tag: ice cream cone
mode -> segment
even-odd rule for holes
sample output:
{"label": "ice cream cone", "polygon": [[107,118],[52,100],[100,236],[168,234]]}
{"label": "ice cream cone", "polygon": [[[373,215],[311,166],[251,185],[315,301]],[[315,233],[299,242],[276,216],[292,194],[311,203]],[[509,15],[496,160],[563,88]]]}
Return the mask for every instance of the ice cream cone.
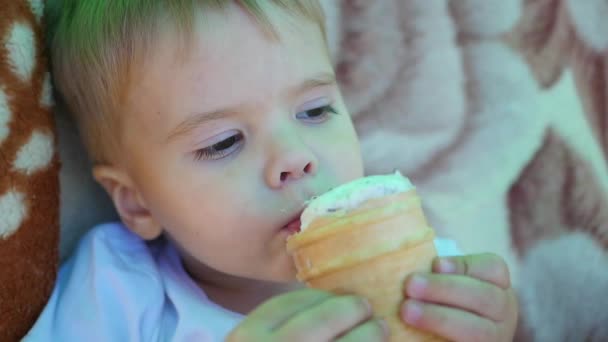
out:
{"label": "ice cream cone", "polygon": [[404,300],[404,280],[410,273],[418,271],[429,272],[436,252],[433,242],[434,232],[429,226],[423,212],[415,189],[367,200],[356,208],[345,213],[315,217],[305,231],[288,238],[287,248],[293,259],[296,266],[298,279],[311,287],[339,293],[355,293],[370,299],[375,316],[385,318],[391,331],[391,341],[445,341],[406,325],[400,318],[400,307]]}

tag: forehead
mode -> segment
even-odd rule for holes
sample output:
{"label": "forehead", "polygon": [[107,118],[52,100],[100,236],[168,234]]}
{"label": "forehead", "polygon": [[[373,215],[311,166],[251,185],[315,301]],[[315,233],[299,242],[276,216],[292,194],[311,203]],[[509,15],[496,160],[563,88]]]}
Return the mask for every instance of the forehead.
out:
{"label": "forehead", "polygon": [[282,89],[323,72],[331,72],[332,68],[322,31],[318,24],[305,18],[289,15],[279,9],[267,8],[268,16],[278,35],[276,40],[269,36],[255,20],[239,8],[233,7],[224,12],[213,11],[200,14],[194,34],[184,49],[180,49],[175,30],[167,29],[161,35],[157,47],[148,57],[141,79],[132,86],[132,105],[147,113],[154,105],[153,111],[167,115],[189,114],[193,111],[206,111],[243,103],[259,102],[277,95]]}
{"label": "forehead", "polygon": [[[284,75],[285,78],[303,76],[326,64],[330,64],[324,42],[318,25],[305,19],[276,14],[271,10],[269,16],[278,34],[276,39],[272,38],[241,11],[231,11],[227,18],[217,16],[201,22],[196,41],[186,64],[198,69],[197,77],[211,81],[221,80],[231,88],[238,88],[244,82],[249,82],[250,87],[257,84],[263,78],[268,84]],[[207,87],[207,91],[213,93],[216,87]],[[212,85],[208,82],[200,82],[201,86]]]}

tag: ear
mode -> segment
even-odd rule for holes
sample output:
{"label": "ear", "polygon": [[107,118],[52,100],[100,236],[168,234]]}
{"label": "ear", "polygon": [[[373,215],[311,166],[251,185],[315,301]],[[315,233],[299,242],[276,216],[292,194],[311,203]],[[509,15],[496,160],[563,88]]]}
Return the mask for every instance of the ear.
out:
{"label": "ear", "polygon": [[162,232],[162,226],[156,221],[147,208],[145,203],[131,178],[123,169],[113,166],[103,165],[93,167],[93,176],[98,183],[104,188],[111,198],[117,211],[123,222],[128,228],[145,240],[151,240],[157,238]]}

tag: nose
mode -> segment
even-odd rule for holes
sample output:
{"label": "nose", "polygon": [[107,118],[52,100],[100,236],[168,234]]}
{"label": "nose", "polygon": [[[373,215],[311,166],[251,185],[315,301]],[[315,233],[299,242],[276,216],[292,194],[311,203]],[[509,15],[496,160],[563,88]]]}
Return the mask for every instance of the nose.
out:
{"label": "nose", "polygon": [[293,142],[287,146],[284,146],[277,150],[272,158],[269,162],[266,174],[266,180],[269,186],[273,188],[280,188],[290,182],[296,181],[308,175],[313,175],[317,172],[318,162],[314,154],[309,148],[300,142],[296,143]]}

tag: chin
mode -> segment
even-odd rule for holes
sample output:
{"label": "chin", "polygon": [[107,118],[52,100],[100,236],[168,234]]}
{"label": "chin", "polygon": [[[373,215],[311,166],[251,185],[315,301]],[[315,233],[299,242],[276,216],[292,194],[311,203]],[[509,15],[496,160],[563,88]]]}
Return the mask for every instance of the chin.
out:
{"label": "chin", "polygon": [[292,283],[297,281],[296,274],[294,271],[293,274],[286,274],[279,277],[278,278],[277,282],[286,283]]}
{"label": "chin", "polygon": [[271,281],[283,283],[291,283],[297,281],[296,276],[296,269],[291,258],[288,256],[282,260],[273,273]]}
{"label": "chin", "polygon": [[297,282],[297,279],[295,275],[295,272],[291,273],[285,272],[274,272],[263,276],[251,277],[245,277],[247,278],[259,281],[271,283],[282,284],[287,284]]}

